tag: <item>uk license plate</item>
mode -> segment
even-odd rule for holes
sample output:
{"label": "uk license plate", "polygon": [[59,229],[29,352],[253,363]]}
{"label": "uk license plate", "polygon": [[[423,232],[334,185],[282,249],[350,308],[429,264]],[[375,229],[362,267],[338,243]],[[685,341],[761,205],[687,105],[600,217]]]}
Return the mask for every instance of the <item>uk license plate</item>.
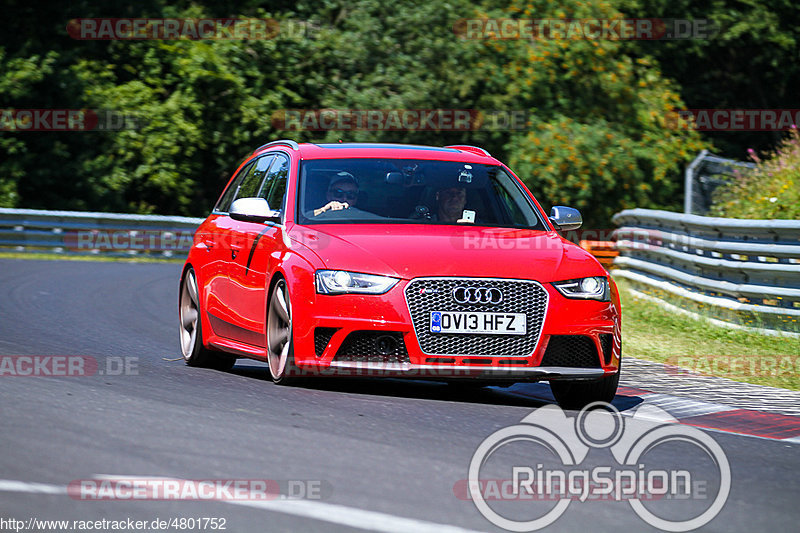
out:
{"label": "uk license plate", "polygon": [[527,331],[525,313],[475,312],[432,311],[430,315],[430,332],[435,333],[482,334],[525,335]]}

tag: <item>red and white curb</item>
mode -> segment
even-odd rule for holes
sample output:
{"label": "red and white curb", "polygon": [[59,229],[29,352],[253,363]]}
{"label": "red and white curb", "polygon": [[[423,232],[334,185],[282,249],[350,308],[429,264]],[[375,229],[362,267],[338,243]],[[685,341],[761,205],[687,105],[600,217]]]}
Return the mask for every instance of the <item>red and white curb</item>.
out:
{"label": "red and white curb", "polygon": [[619,387],[618,396],[635,396],[642,399],[642,403],[657,406],[668,412],[683,424],[709,429],[738,434],[791,442],[800,443],[800,417],[791,415],[739,408],[687,398],[682,398],[629,387]]}
{"label": "red and white curb", "polygon": [[[800,416],[740,408],[688,398],[659,393],[639,388],[620,386],[613,404],[619,409],[622,415],[626,417],[626,408],[641,405],[652,405],[664,410],[677,419],[679,423],[711,430],[800,444]],[[534,387],[517,385],[508,390],[513,394],[550,402],[554,401],[548,387]]]}

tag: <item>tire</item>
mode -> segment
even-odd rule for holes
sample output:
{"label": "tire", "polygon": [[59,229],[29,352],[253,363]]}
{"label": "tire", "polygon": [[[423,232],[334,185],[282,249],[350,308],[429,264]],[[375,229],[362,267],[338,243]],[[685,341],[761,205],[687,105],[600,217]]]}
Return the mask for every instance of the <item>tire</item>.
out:
{"label": "tire", "polygon": [[292,307],[286,279],[281,278],[275,284],[270,295],[267,316],[266,333],[267,355],[271,377],[276,384],[285,385],[297,384],[299,372],[294,363],[294,355],[292,321]]}
{"label": "tire", "polygon": [[553,395],[561,408],[567,410],[580,410],[594,402],[602,402],[611,403],[616,393],[620,377],[619,369],[614,375],[595,380],[579,381],[551,381],[550,383]]}
{"label": "tire", "polygon": [[188,366],[217,369],[222,370],[230,370],[236,362],[236,357],[231,355],[209,349],[204,346],[202,339],[201,310],[197,280],[194,271],[190,267],[182,280],[179,296],[179,319],[181,352]]}

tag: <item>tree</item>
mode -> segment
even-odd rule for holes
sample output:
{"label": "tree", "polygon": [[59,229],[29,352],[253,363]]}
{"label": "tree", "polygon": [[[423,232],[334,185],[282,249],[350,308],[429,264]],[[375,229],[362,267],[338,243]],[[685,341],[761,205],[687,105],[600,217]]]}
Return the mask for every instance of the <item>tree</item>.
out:
{"label": "tree", "polygon": [[[662,75],[658,63],[633,45],[620,41],[470,38],[461,31],[462,20],[482,17],[555,19],[623,16],[611,6],[568,0],[556,6],[546,1],[474,4],[465,0],[436,0],[425,4],[404,0],[390,6],[377,0],[278,3],[266,12],[253,1],[167,5],[165,1],[151,0],[140,9],[150,17],[244,16],[276,19],[284,30],[270,39],[247,40],[111,41],[78,41],[67,38],[64,22],[74,17],[109,16],[108,9],[84,1],[76,14],[54,7],[45,20],[52,34],[38,30],[27,37],[16,36],[7,41],[7,61],[21,61],[39,71],[40,79],[27,81],[13,107],[83,107],[112,110],[140,117],[141,128],[77,134],[15,134],[2,138],[12,149],[29,153],[0,162],[0,176],[18,176],[16,205],[204,215],[241,158],[263,142],[289,136],[299,141],[387,141],[439,145],[461,143],[481,145],[512,166],[544,204],[566,203],[583,209],[588,224],[608,225],[610,215],[624,206],[677,206],[681,167],[703,146],[696,132],[667,129],[665,120],[672,107],[681,107],[680,88]],[[508,129],[482,127],[469,131],[287,131],[271,119],[284,109],[468,109],[483,117],[498,113],[521,113],[525,120]],[[48,56],[53,68],[37,67]],[[18,3],[17,12],[28,14],[28,8]],[[124,7],[122,16],[140,15]],[[24,71],[22,62],[11,69]]]}

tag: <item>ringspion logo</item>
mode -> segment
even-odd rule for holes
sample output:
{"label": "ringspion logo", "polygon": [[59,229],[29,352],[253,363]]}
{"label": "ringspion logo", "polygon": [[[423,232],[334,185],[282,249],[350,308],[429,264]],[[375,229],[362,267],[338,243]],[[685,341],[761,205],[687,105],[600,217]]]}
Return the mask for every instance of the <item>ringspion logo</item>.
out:
{"label": "ringspion logo", "polygon": [[[591,501],[627,502],[635,514],[648,524],[661,530],[676,532],[690,531],[703,526],[715,518],[727,501],[731,486],[730,465],[722,448],[706,433],[694,427],[679,424],[671,415],[653,406],[639,406],[630,417],[623,418],[616,408],[607,403],[595,402],[571,417],[554,404],[533,411],[517,424],[497,430],[482,441],[471,458],[467,479],[456,482],[453,488],[456,497],[471,500],[479,512],[495,526],[514,532],[536,531],[551,525],[565,513],[570,505]],[[607,465],[597,459],[604,453],[612,458]]]}

